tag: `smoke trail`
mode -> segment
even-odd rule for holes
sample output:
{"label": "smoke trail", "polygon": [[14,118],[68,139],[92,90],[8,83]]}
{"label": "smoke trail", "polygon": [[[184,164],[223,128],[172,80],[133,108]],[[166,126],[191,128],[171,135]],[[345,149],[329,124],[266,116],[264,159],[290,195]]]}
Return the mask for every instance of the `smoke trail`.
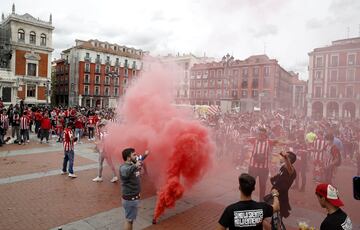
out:
{"label": "smoke trail", "polygon": [[119,104],[117,111],[123,121],[119,124],[111,124],[107,125],[109,136],[105,139],[106,153],[114,160],[118,162],[122,162],[121,152],[124,148],[133,147],[140,153],[146,149],[150,149],[150,154],[146,162],[150,175],[158,189],[158,198],[155,210],[154,217],[156,219],[163,213],[166,208],[174,207],[176,200],[180,199],[185,191],[201,179],[203,175],[207,172],[211,164],[211,157],[214,151],[214,146],[210,139],[209,130],[192,117],[191,111],[181,110],[172,105],[174,80],[173,73],[157,64],[153,63],[151,70],[144,73],[128,90],[124,98],[123,102]]}

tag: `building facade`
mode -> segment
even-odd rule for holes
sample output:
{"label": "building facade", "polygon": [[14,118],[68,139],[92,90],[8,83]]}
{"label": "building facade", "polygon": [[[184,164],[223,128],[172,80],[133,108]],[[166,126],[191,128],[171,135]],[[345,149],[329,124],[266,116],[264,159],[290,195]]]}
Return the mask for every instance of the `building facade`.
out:
{"label": "building facade", "polygon": [[190,104],[190,70],[194,64],[203,63],[214,61],[214,58],[206,57],[207,56],[202,57],[198,57],[190,53],[188,54],[179,55],[174,56],[170,54],[166,56],[160,57],[161,63],[167,64],[174,65],[173,71],[176,76],[177,82],[176,89],[174,97],[174,102],[177,104]]}
{"label": "building facade", "polygon": [[53,50],[52,45],[52,32],[54,28],[52,25],[52,19],[51,14],[49,21],[44,21],[35,18],[28,13],[21,15],[15,13],[15,6],[13,4],[12,13],[6,17],[2,14],[2,20],[1,25],[3,32],[2,44],[7,44],[3,41],[9,41],[9,46],[4,46],[11,50],[2,55],[2,67],[0,70],[0,91],[5,104],[13,104],[17,103],[21,100],[28,104],[37,104],[42,103],[44,104],[49,102],[49,92],[51,72],[51,58]]}
{"label": "building facade", "polygon": [[56,69],[55,73],[56,77],[56,89],[55,96],[56,104],[75,106],[75,105],[93,107],[116,107],[119,96],[123,95],[133,80],[140,75],[140,71],[142,67],[142,58],[145,53],[141,50],[95,40],[84,41],[80,40],[76,40],[75,46],[63,51],[61,59],[55,61],[56,65]]}
{"label": "building facade", "polygon": [[304,116],[306,115],[307,105],[306,101],[307,87],[307,81],[302,80],[299,78],[299,74],[292,71],[288,71],[292,76],[291,82],[292,92],[291,96],[292,102],[292,112],[298,116]]}
{"label": "building facade", "polygon": [[190,103],[193,105],[220,105],[221,101],[227,101],[231,103],[231,107],[238,108],[241,112],[252,111],[257,107],[263,110],[274,110],[280,108],[291,108],[292,102],[291,98],[292,90],[292,75],[281,67],[275,59],[270,59],[265,55],[259,55],[251,56],[244,60],[236,60],[228,54],[222,58],[221,62],[214,62],[202,64],[196,64],[191,68],[190,83]]}
{"label": "building facade", "polygon": [[307,115],[319,119],[324,117],[329,118],[360,118],[360,37],[333,41],[331,45],[326,47],[316,48],[309,54],[309,76],[307,100],[308,106]]}

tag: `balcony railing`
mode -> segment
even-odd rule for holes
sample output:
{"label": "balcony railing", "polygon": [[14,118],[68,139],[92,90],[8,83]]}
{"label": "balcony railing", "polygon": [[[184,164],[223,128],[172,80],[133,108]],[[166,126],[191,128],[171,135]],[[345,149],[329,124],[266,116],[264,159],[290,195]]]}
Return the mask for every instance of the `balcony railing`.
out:
{"label": "balcony railing", "polygon": [[106,59],[105,64],[107,65],[111,65],[111,60]]}
{"label": "balcony railing", "polygon": [[96,57],[95,62],[101,64],[102,60],[101,58],[97,58]]}
{"label": "balcony railing", "polygon": [[120,66],[120,62],[119,61],[115,61],[115,66],[119,67]]}
{"label": "balcony railing", "polygon": [[92,58],[90,57],[84,57],[84,61],[87,62],[91,62]]}

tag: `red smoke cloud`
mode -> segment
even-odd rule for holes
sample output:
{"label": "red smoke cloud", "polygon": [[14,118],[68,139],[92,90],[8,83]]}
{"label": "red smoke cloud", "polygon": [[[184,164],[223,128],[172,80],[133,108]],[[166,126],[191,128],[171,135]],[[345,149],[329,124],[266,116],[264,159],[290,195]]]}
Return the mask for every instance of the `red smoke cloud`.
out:
{"label": "red smoke cloud", "polygon": [[136,80],[128,90],[124,99],[119,105],[117,111],[122,121],[119,125],[110,123],[107,127],[109,135],[105,140],[107,154],[110,154],[112,158],[118,162],[123,162],[121,152],[124,148],[133,147],[140,153],[147,149],[150,149],[150,154],[146,162],[150,176],[156,184],[158,191],[158,198],[155,210],[154,217],[156,219],[163,213],[166,208],[174,207],[176,200],[181,198],[185,190],[189,188],[202,178],[204,174],[208,171],[210,166],[215,147],[210,139],[210,134],[209,130],[192,117],[191,111],[181,110],[172,105],[173,99],[174,73],[156,63],[152,63],[151,70],[144,71],[142,77]]}

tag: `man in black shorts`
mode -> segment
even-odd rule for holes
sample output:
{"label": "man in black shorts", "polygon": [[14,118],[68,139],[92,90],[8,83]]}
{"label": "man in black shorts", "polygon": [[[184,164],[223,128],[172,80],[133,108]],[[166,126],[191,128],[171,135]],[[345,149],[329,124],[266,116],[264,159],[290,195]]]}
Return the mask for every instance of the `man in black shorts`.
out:
{"label": "man in black shorts", "polygon": [[219,221],[218,230],[223,230],[228,229],[232,230],[241,229],[256,229],[263,230],[263,222],[264,218],[271,217],[275,211],[280,210],[278,197],[279,195],[278,191],[275,189],[272,190],[272,196],[274,197],[274,201],[272,205],[262,202],[257,202],[253,200],[251,196],[253,191],[255,190],[255,178],[248,174],[244,173],[239,176],[240,201],[236,203],[229,205],[224,211]]}
{"label": "man in black shorts", "polygon": [[326,208],[327,212],[328,212],[327,216],[321,224],[320,230],[352,230],[352,223],[350,219],[347,215],[343,210],[338,208],[344,205],[338,196],[338,192],[336,188],[329,184],[319,184],[316,188],[316,195],[320,204],[322,208]]}

